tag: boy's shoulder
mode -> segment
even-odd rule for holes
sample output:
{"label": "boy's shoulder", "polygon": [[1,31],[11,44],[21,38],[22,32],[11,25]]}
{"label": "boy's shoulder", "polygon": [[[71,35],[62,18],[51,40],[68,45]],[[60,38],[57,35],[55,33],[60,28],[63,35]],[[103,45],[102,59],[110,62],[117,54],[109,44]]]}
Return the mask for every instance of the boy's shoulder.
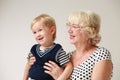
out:
{"label": "boy's shoulder", "polygon": [[32,47],[35,47],[39,45],[40,44],[33,44]]}
{"label": "boy's shoulder", "polygon": [[62,45],[58,43],[53,43],[57,46],[63,47],[62,46]]}
{"label": "boy's shoulder", "polygon": [[37,45],[39,47],[41,45],[37,44],[33,44],[35,45],[32,45],[31,50],[32,50],[36,49]]}

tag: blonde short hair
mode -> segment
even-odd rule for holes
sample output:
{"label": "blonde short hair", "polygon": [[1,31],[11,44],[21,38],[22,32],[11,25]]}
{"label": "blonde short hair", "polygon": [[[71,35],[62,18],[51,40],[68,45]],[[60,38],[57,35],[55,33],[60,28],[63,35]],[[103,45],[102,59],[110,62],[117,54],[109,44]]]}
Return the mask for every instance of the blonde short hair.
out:
{"label": "blonde short hair", "polygon": [[99,43],[101,39],[100,34],[99,36],[100,26],[100,19],[99,15],[93,12],[89,11],[81,11],[79,12],[75,12],[69,15],[68,19],[67,24],[71,23],[72,24],[78,24],[81,28],[82,29],[85,31],[86,31],[91,35],[89,37],[91,38],[89,39],[91,43],[91,44],[95,45]]}
{"label": "blonde short hair", "polygon": [[[45,26],[49,28],[54,27],[56,29],[56,24],[54,18],[47,14],[42,14],[38,16],[32,21],[31,26],[31,30],[32,28],[35,23],[40,21],[42,24],[42,26]],[[55,40],[56,36],[56,30],[55,32],[53,35],[53,40]]]}

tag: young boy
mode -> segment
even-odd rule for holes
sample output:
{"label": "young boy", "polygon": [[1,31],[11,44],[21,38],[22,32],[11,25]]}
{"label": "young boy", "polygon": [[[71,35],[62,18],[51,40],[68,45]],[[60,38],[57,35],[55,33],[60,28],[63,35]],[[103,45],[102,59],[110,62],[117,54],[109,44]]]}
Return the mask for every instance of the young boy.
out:
{"label": "young boy", "polygon": [[73,68],[68,56],[66,54],[66,52],[65,52],[60,44],[56,44],[54,41],[56,37],[56,26],[54,18],[53,18],[50,16],[46,14],[42,14],[40,15],[34,19],[31,25],[31,29],[33,33],[38,44],[33,45],[30,51],[30,55],[31,53],[35,58],[36,59],[35,63],[31,66],[29,65],[29,61],[27,64],[25,69],[24,78],[23,80],[28,80],[29,76],[31,80],[54,80],[50,75],[44,72],[45,69],[43,67],[45,63],[46,62],[50,61],[54,61],[56,63],[60,66],[64,68],[64,70],[60,77],[56,80],[67,80],[69,77],[71,73]]}

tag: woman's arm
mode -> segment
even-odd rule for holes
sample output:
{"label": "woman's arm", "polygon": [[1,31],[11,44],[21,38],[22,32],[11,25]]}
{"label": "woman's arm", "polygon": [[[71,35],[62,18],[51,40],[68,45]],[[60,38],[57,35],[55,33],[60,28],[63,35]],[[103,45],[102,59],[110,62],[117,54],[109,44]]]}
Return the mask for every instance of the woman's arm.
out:
{"label": "woman's arm", "polygon": [[73,69],[73,66],[71,62],[70,61],[68,62],[63,66],[64,68],[64,69],[63,73],[59,76],[57,80],[68,80],[69,79]]}
{"label": "woman's arm", "polygon": [[26,64],[24,73],[23,80],[28,80],[28,75],[30,67],[29,62],[26,63],[28,64]]}
{"label": "woman's arm", "polygon": [[111,60],[104,60],[99,62],[95,65],[95,66],[93,70],[92,76],[92,80],[110,80],[110,79],[112,72],[113,66]]}
{"label": "woman's arm", "polygon": [[29,59],[28,60],[27,64],[26,64],[24,73],[23,80],[28,80],[28,78],[29,70],[36,60],[35,57],[34,58],[32,54],[31,54]]}

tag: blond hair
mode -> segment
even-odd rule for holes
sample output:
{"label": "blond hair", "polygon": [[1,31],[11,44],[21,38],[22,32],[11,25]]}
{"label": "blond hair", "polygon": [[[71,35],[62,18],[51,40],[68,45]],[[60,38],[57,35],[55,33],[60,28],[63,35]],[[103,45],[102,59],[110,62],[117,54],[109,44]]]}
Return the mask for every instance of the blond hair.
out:
{"label": "blond hair", "polygon": [[94,45],[98,44],[100,42],[101,38],[99,34],[100,28],[100,19],[99,15],[93,12],[89,11],[81,11],[79,12],[75,12],[69,15],[68,19],[67,24],[71,23],[72,24],[78,24],[81,28],[82,29],[85,31],[86,31],[90,34],[89,39],[90,43]]}
{"label": "blond hair", "polygon": [[[42,14],[38,16],[32,21],[31,26],[31,30],[32,28],[35,23],[40,21],[42,24],[42,26],[45,26],[49,28],[54,27],[56,29],[56,24],[54,18],[47,14]],[[53,40],[55,40],[56,36],[56,30],[55,32],[53,35]]]}

